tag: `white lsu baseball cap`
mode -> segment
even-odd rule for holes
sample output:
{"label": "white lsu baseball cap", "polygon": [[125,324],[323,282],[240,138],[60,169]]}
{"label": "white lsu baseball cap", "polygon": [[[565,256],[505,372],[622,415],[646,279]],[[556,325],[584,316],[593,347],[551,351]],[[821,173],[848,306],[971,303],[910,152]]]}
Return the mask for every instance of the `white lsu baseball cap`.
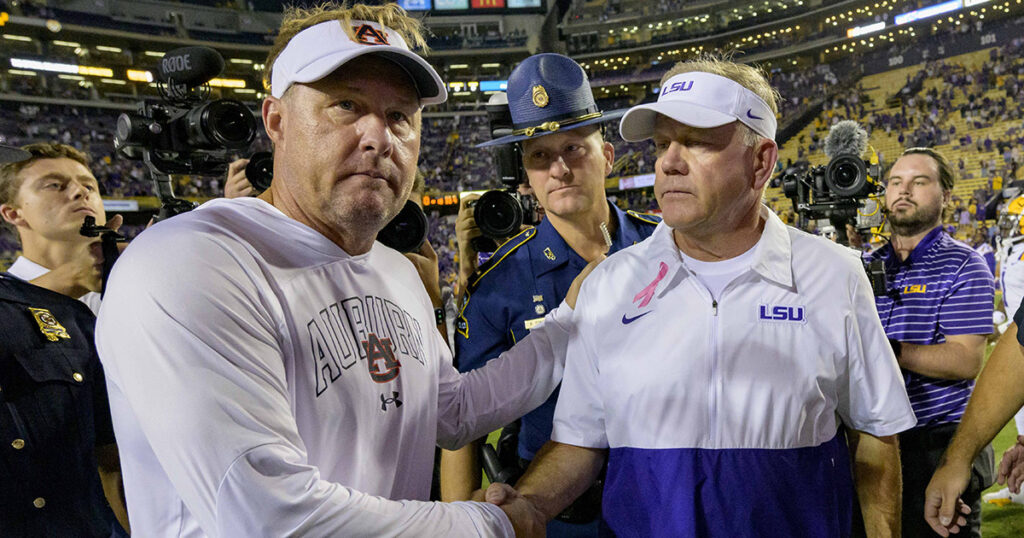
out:
{"label": "white lsu baseball cap", "polygon": [[392,61],[404,69],[413,81],[420,98],[421,106],[446,102],[447,94],[443,81],[431,65],[419,55],[411,51],[399,33],[374,21],[354,20],[350,21],[356,40],[352,39],[343,27],[344,21],[333,20],[314,25],[296,34],[274,61],[271,77],[271,95],[279,99],[292,84],[313,82],[321,79],[352,59],[367,54],[377,54]]}
{"label": "white lsu baseball cap", "polygon": [[640,141],[653,137],[656,117],[660,114],[686,125],[699,128],[712,128],[740,121],[762,136],[774,141],[777,127],[777,120],[769,105],[758,95],[733,80],[707,72],[687,72],[672,77],[661,87],[657,102],[636,106],[628,110],[620,121],[620,134],[627,142]]}

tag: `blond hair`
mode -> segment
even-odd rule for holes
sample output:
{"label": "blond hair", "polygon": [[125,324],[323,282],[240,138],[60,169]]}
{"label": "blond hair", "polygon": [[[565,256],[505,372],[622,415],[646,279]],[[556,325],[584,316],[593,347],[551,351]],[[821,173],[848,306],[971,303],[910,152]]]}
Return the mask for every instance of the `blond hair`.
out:
{"label": "blond hair", "polygon": [[7,204],[13,204],[22,181],[18,176],[22,170],[37,161],[44,159],[56,159],[65,158],[73,160],[88,168],[90,163],[88,155],[71,146],[57,143],[36,143],[24,146],[20,149],[30,152],[31,156],[26,160],[7,164],[0,166],[0,205]]}
{"label": "blond hair", "polygon": [[280,28],[266,60],[262,77],[265,89],[271,90],[271,76],[275,60],[285,48],[293,37],[303,30],[323,22],[338,20],[351,39],[357,40],[350,21],[357,20],[374,21],[399,33],[411,50],[420,49],[425,53],[429,50],[422,33],[422,25],[419,20],[409,16],[398,4],[393,3],[377,6],[358,4],[349,6],[347,2],[341,4],[331,1],[309,8],[289,7],[285,9]]}
{"label": "blond hair", "polygon": [[[765,101],[773,113],[777,116],[780,97],[779,93],[770,84],[764,72],[759,67],[733,62],[730,54],[721,54],[703,53],[692,59],[678,63],[669,70],[661,79],[662,86],[671,78],[680,74],[692,72],[706,72],[727,78],[746,88]],[[744,125],[746,129],[744,138],[746,143],[751,146],[757,144],[763,137]]]}

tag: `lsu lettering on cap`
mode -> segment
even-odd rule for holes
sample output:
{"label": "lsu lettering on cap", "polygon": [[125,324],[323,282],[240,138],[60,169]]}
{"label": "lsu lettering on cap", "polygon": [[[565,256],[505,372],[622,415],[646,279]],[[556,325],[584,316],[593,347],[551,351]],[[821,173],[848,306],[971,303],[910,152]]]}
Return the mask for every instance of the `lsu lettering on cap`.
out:
{"label": "lsu lettering on cap", "polygon": [[271,94],[279,99],[292,84],[313,82],[321,79],[352,59],[367,54],[377,54],[392,61],[404,69],[415,84],[422,105],[443,103],[448,98],[445,86],[439,75],[427,61],[417,54],[411,51],[400,34],[392,29],[373,21],[355,20],[350,21],[355,40],[350,37],[343,26],[343,21],[334,20],[317,24],[303,30],[294,36],[274,61],[271,77]]}
{"label": "lsu lettering on cap", "polygon": [[740,121],[762,136],[774,141],[777,127],[777,120],[769,105],[758,95],[731,79],[710,73],[695,71],[672,76],[661,88],[657,102],[637,106],[628,110],[620,121],[620,134],[627,141],[639,141],[653,137],[656,117],[660,114],[686,125],[699,128],[712,128]]}

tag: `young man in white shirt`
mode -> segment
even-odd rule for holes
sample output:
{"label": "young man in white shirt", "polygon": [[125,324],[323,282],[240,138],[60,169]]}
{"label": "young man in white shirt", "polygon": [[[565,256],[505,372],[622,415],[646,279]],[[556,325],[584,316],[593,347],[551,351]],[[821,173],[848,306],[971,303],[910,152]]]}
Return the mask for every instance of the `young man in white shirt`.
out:
{"label": "young man in white shirt", "polygon": [[[0,174],[0,213],[5,221],[17,230],[22,247],[22,253],[6,272],[16,277],[82,300],[94,313],[98,312],[100,298],[102,258],[98,239],[84,236],[78,233],[87,215],[94,217],[99,225],[108,224],[97,180],[89,168],[89,156],[70,146],[53,143],[38,143],[23,147],[32,156],[27,160],[5,166]],[[109,224],[116,229],[120,225],[121,217],[116,215]]]}

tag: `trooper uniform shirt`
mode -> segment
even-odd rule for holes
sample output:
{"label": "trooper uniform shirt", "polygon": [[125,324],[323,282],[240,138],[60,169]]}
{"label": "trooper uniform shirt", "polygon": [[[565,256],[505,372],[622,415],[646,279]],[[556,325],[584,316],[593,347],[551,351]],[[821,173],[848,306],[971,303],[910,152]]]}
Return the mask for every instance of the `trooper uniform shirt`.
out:
{"label": "trooper uniform shirt", "polygon": [[[568,246],[546,218],[537,227],[526,230],[503,244],[479,270],[468,288],[468,294],[456,324],[456,357],[460,371],[467,372],[480,367],[523,338],[544,319],[545,314],[561,303],[575,278],[588,263]],[[518,457],[531,461],[542,445],[550,439],[552,419],[558,395],[556,391],[542,406],[523,416],[519,437]],[[608,204],[617,223],[610,252],[615,252],[648,238],[660,220],[657,216],[622,211],[613,204]]]}
{"label": "trooper uniform shirt", "polygon": [[461,377],[451,365],[450,352],[437,330],[432,306],[413,264],[399,253],[376,242],[367,253],[351,256],[324,236],[257,198],[214,200],[193,211],[157,224],[130,244],[113,270],[97,326],[97,346],[106,371],[133,533],[148,537],[255,536],[363,536],[512,535],[512,526],[498,506],[469,502],[446,504],[422,502],[429,498],[435,445],[453,449],[498,427],[544,402],[561,377],[562,363],[533,360],[552,353],[538,347],[565,344],[550,342],[561,308],[552,312],[544,326],[486,370]]}
{"label": "trooper uniform shirt", "polygon": [[0,272],[0,395],[0,536],[46,536],[109,537],[115,520],[104,496],[97,468],[95,446],[115,443],[103,373],[93,345],[94,315],[80,302]]}
{"label": "trooper uniform shirt", "polygon": [[725,286],[717,300],[685,264],[669,227],[662,223],[648,240],[607,258],[584,282],[573,316],[575,331],[569,340],[566,369],[554,421],[553,441],[577,446],[610,449],[602,513],[613,531],[621,537],[848,536],[854,491],[846,441],[839,432],[840,424],[878,436],[894,435],[916,424],[898,366],[879,320],[866,274],[854,251],[786,226],[767,208],[761,207],[765,226],[748,268]]}
{"label": "trooper uniform shirt", "polygon": [[[50,270],[28,259],[23,256],[19,256],[8,270],[9,274],[25,281],[30,281],[40,277],[50,272]],[[99,307],[101,303],[101,294],[96,292],[89,292],[78,299],[82,302],[87,305],[94,315],[98,315]]]}

